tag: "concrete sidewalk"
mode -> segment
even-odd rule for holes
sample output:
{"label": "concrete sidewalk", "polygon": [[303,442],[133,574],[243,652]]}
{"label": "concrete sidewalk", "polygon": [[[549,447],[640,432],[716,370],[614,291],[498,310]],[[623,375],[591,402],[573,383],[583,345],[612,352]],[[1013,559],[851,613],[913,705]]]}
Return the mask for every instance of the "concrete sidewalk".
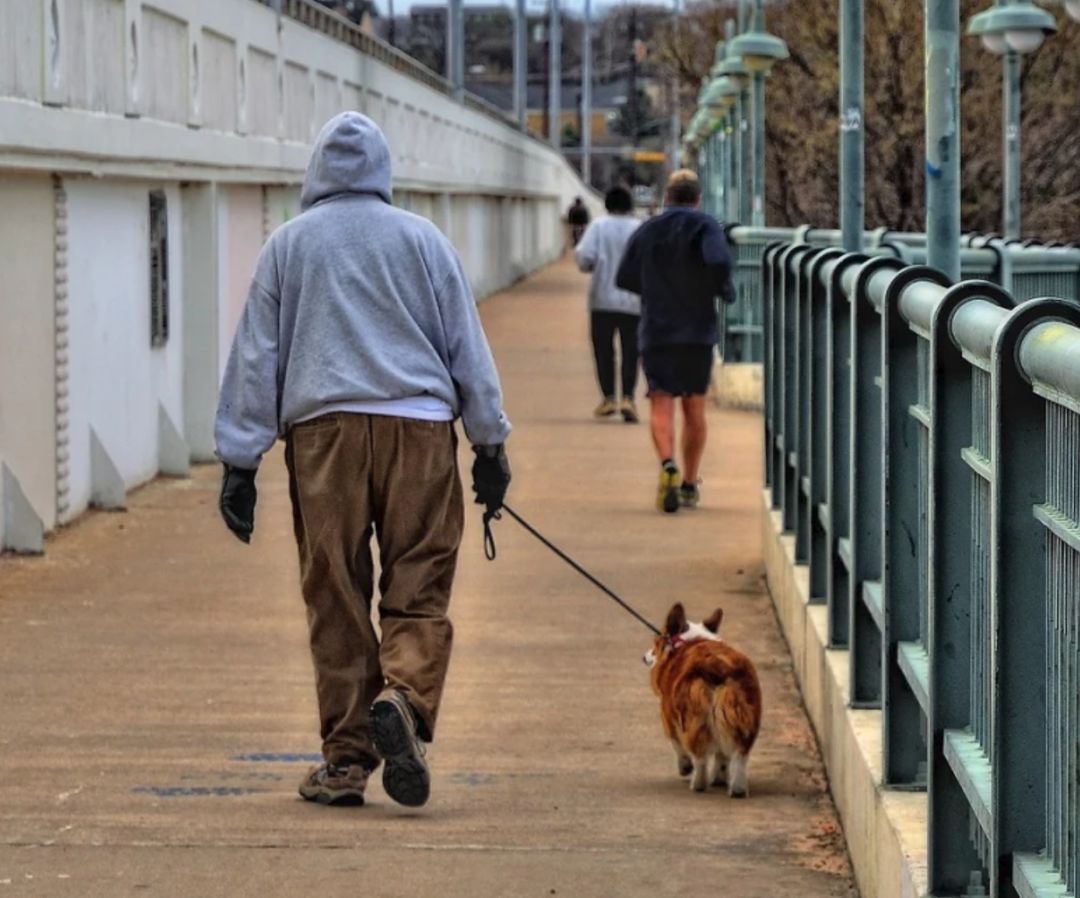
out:
{"label": "concrete sidewalk", "polygon": [[738,802],[717,791],[695,796],[677,776],[641,659],[650,635],[509,520],[497,524],[498,560],[483,560],[478,512],[470,511],[452,612],[457,644],[432,761],[434,798],[423,810],[409,811],[388,802],[376,780],[365,808],[328,809],[300,801],[294,789],[318,746],[312,677],[281,458],[276,453],[263,468],[256,536],[250,548],[232,539],[216,516],[218,469],[200,468],[191,480],[157,482],[133,495],[127,514],[94,513],[48,542],[45,558],[0,561],[0,896],[331,896],[464,898],[721,895],[727,898],[847,896],[855,894],[836,816],[764,582],[760,541],[760,420],[752,414],[713,411],[701,510],[665,517],[653,510],[654,465],[646,427],[590,420],[595,395],[581,276],[562,262],[483,305],[483,317],[501,368],[515,431],[510,441],[514,507],[658,622],[677,598],[699,619],[719,604],[726,612],[722,635],[756,660],[766,696],[764,727],[751,761],[751,798]]}

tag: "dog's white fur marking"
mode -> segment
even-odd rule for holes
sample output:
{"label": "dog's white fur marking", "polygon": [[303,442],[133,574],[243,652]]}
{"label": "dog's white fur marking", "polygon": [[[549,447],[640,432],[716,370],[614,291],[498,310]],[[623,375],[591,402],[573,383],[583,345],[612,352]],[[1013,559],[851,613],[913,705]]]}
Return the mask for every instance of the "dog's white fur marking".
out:
{"label": "dog's white fur marking", "polygon": [[712,641],[722,641],[718,635],[707,628],[701,622],[688,622],[688,628],[684,633],[680,634],[683,641],[687,643],[705,640]]}
{"label": "dog's white fur marking", "polygon": [[[699,622],[688,622],[688,629],[678,636],[684,644],[705,640],[712,641],[722,641],[720,637]],[[655,649],[651,649],[643,655],[643,662],[648,668],[654,666],[657,660]]]}
{"label": "dog's white fur marking", "polygon": [[688,776],[692,770],[692,759],[685,751],[677,739],[672,739],[671,741],[675,752],[677,765],[677,771],[680,777]]}
{"label": "dog's white fur marking", "polygon": [[749,793],[748,774],[748,756],[741,753],[735,753],[730,757],[729,774],[729,797],[748,797]]}
{"label": "dog's white fur marking", "polygon": [[695,758],[693,759],[693,772],[691,777],[690,786],[691,790],[695,792],[705,792],[708,779],[708,758]]}
{"label": "dog's white fur marking", "polygon": [[729,764],[727,755],[721,751],[716,753],[714,761],[714,770],[711,784],[715,786],[725,786],[728,782],[728,774]]}

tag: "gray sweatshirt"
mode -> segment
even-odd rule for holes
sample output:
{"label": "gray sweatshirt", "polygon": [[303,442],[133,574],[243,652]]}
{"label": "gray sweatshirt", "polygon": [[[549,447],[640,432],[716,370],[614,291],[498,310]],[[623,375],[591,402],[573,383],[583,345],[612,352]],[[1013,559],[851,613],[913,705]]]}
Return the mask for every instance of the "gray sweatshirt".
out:
{"label": "gray sweatshirt", "polygon": [[503,411],[500,384],[470,288],[453,247],[431,222],[391,206],[390,151],[376,123],[359,113],[346,112],[326,123],[317,139],[306,174],[301,199],[302,214],[275,230],[260,254],[222,382],[215,431],[218,455],[226,464],[255,469],[266,451],[293,424],[333,405],[430,397],[441,401],[462,418],[467,437],[473,444],[499,444],[507,438],[511,427]]}
{"label": "gray sweatshirt", "polygon": [[641,315],[641,298],[637,295],[615,286],[615,275],[629,239],[641,223],[629,215],[611,215],[592,222],[573,252],[580,271],[592,273],[589,290],[589,310],[594,311],[618,312],[636,315]]}

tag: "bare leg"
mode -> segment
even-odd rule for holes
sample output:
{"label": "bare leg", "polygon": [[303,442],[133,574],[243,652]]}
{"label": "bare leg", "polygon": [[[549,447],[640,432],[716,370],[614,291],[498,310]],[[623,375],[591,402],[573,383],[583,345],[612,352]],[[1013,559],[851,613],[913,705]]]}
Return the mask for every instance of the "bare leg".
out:
{"label": "bare leg", "polygon": [[693,768],[693,763],[690,757],[685,751],[677,739],[672,739],[672,744],[675,751],[678,775],[681,777],[689,776]]}
{"label": "bare leg", "polygon": [[683,468],[683,478],[689,483],[695,483],[698,477],[700,466],[706,443],[707,429],[705,410],[706,395],[695,395],[681,398],[684,418],[684,426],[682,438]]}
{"label": "bare leg", "polygon": [[650,397],[650,424],[653,441],[660,461],[674,457],[675,451],[675,407],[674,398],[669,395],[659,394]]}

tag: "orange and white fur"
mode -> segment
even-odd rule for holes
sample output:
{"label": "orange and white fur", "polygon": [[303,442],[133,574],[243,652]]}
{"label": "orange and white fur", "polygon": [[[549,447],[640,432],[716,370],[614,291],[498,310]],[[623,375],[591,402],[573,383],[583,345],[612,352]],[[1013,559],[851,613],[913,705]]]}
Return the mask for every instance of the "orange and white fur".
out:
{"label": "orange and white fur", "polygon": [[651,683],[660,700],[663,729],[675,748],[679,776],[689,776],[692,791],[703,792],[711,781],[712,786],[727,786],[730,797],[746,797],[749,793],[748,760],[759,731],[762,712],[762,695],[755,668],[748,658],[722,641],[717,633],[724,613],[719,608],[703,623],[688,622],[682,603],[676,603],[669,612],[664,632],[643,659],[651,668]]}

